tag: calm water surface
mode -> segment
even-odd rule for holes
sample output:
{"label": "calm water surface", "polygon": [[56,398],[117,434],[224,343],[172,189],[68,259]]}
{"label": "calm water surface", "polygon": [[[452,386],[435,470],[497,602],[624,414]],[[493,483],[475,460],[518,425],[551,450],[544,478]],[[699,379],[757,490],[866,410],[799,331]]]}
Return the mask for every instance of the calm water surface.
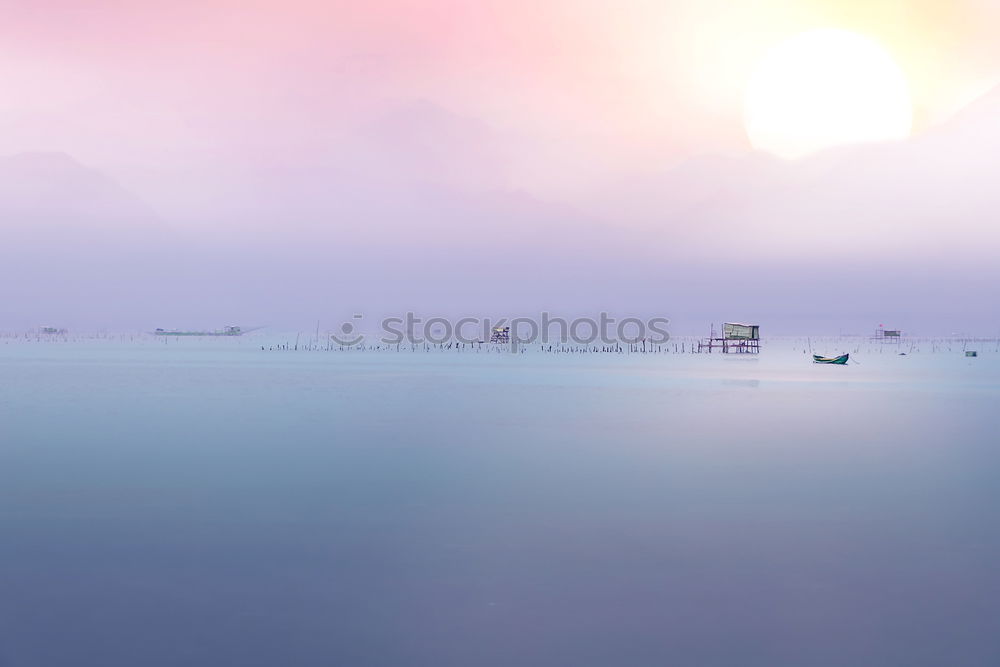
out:
{"label": "calm water surface", "polygon": [[811,365],[800,349],[774,344],[755,360],[686,355],[643,356],[296,352],[263,351],[252,340],[0,344],[0,667],[432,665],[436,666],[996,666],[1000,659],[1000,357],[987,351],[968,361],[957,351],[854,355],[860,363],[841,368]]}

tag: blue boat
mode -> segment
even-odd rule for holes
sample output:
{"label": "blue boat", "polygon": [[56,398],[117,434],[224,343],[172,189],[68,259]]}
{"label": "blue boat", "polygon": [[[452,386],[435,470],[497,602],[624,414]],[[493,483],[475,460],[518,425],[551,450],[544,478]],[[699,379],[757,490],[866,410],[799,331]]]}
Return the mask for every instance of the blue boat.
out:
{"label": "blue boat", "polygon": [[845,354],[835,357],[824,357],[813,354],[813,363],[826,364],[845,365],[849,358],[849,354]]}

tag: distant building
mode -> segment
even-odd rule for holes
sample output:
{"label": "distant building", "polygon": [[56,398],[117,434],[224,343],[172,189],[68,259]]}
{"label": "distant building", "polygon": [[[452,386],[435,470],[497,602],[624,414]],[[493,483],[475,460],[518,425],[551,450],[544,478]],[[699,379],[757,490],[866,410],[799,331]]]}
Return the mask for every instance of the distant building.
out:
{"label": "distant building", "polygon": [[749,353],[754,354],[759,353],[760,336],[759,331],[759,325],[740,323],[727,323],[723,324],[721,337],[716,337],[713,326],[709,338],[698,342],[698,352],[706,350],[711,353],[714,349],[719,349],[724,353]]}
{"label": "distant building", "polygon": [[901,330],[886,329],[880,324],[871,340],[876,341],[876,342],[898,344],[901,339]]}

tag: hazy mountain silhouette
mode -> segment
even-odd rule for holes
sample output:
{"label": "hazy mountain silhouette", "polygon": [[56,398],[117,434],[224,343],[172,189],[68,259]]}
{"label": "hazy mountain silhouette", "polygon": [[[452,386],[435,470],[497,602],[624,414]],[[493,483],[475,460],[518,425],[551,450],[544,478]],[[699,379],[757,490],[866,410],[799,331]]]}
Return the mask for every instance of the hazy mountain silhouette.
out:
{"label": "hazy mountain silhouette", "polygon": [[75,225],[90,225],[100,229],[125,228],[141,225],[149,227],[160,223],[151,209],[105,174],[85,166],[65,153],[31,152],[0,158],[0,217],[9,224],[69,223]]}
{"label": "hazy mountain silhouette", "polygon": [[842,147],[790,163],[754,153],[696,158],[657,174],[609,174],[607,192],[564,204],[508,187],[504,147],[490,128],[427,104],[386,111],[359,130],[344,158],[261,167],[253,173],[239,216],[221,222],[207,209],[203,227],[188,224],[186,237],[174,237],[148,207],[104,175],[60,154],[25,154],[0,161],[0,213],[10,240],[0,252],[9,301],[31,305],[35,319],[62,324],[100,319],[108,324],[221,326],[220,322],[278,323],[318,317],[335,309],[410,308],[456,313],[550,309],[565,313],[607,308],[691,318],[759,318],[800,332],[807,323],[841,327],[844,312],[905,327],[913,313],[932,312],[960,327],[992,323],[992,315],[951,308],[955,290],[977,290],[986,300],[997,297],[996,269],[991,264],[997,233],[992,227],[1000,202],[994,183],[1000,145],[1000,93],[993,93],[945,124],[903,142]]}
{"label": "hazy mountain silhouette", "polygon": [[505,160],[503,142],[494,129],[478,119],[457,114],[425,99],[393,103],[362,125],[355,134],[359,149],[352,152],[371,173],[413,181],[435,183],[463,189],[502,188],[508,185],[510,165]]}
{"label": "hazy mountain silhouette", "polygon": [[[77,321],[81,313],[135,308],[136,293],[131,286],[149,282],[151,276],[162,276],[167,266],[182,261],[184,249],[155,214],[144,203],[102,172],[86,166],[65,153],[31,152],[0,158],[0,222],[4,235],[0,250],[0,302],[22,304],[19,323],[27,327],[50,321],[62,326]],[[116,303],[124,293],[129,299]]]}

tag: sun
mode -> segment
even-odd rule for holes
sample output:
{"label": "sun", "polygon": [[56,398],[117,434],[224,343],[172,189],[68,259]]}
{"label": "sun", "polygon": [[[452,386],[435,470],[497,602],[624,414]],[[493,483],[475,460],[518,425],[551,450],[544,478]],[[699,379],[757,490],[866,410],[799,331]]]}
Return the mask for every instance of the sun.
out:
{"label": "sun", "polygon": [[775,46],[758,65],[748,83],[744,101],[744,120],[749,139],[755,148],[791,159],[837,145],[903,139],[909,135],[912,123],[912,107],[906,78],[888,53],[875,42],[853,32],[834,29],[818,29],[801,33]]}

